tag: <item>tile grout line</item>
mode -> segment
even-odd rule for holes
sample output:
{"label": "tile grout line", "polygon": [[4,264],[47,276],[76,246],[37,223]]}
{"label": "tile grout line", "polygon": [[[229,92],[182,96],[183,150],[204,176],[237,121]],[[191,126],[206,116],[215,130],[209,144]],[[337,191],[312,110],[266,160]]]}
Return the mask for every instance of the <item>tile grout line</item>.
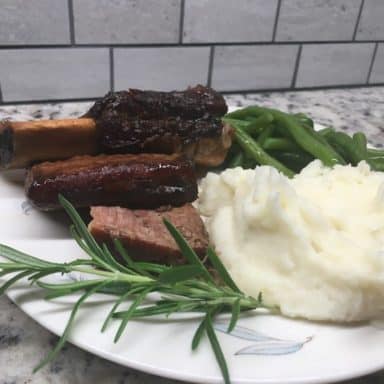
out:
{"label": "tile grout line", "polygon": [[114,51],[112,47],[110,47],[109,50],[109,57],[110,75],[110,90],[113,92],[115,90],[114,77]]}
{"label": "tile grout line", "polygon": [[94,98],[86,98],[88,97],[83,98],[63,99],[46,99],[32,100],[12,101],[8,101],[4,102],[4,100],[1,105],[4,106],[20,105],[29,104],[45,104],[50,103],[48,104],[59,103],[63,103],[84,102],[93,102],[98,99],[102,97],[104,95],[100,95],[100,97]]}
{"label": "tile grout line", "polygon": [[352,41],[356,41],[356,37],[358,29],[359,24],[360,22],[361,16],[363,9],[365,1],[366,0],[361,0],[361,2],[357,18],[356,23],[353,34],[352,39]]}
{"label": "tile grout line", "polygon": [[207,86],[210,87],[211,87],[212,83],[212,78],[213,66],[215,50],[215,46],[211,46],[210,49],[209,61],[208,68]]}
{"label": "tile grout line", "polygon": [[71,45],[74,45],[75,43],[75,32],[74,19],[73,4],[73,0],[68,0],[68,4],[69,20],[69,25],[70,39]]}
{"label": "tile grout line", "polygon": [[369,84],[369,82],[373,68],[376,57],[377,52],[379,43],[377,42],[374,48],[374,49],[370,65],[368,72],[367,78],[366,80],[366,84]]}
{"label": "tile grout line", "polygon": [[276,11],[276,14],[274,24],[272,39],[272,42],[274,42],[276,41],[276,37],[278,22],[278,18],[279,20],[281,6],[282,0],[278,0]]}
{"label": "tile grout line", "polygon": [[[339,91],[343,89],[369,88],[384,87],[384,82],[373,84],[366,84],[362,83],[358,84],[342,85],[323,86],[309,87],[301,87],[293,90],[290,88],[265,88],[261,89],[239,90],[223,91],[225,90],[217,91],[225,95],[242,94],[258,94],[268,92],[268,93],[295,92],[318,91],[330,90]],[[78,102],[93,102],[99,99],[104,95],[100,95],[100,97],[87,98],[59,99],[48,99],[32,100],[14,101],[10,101],[2,102],[2,106],[22,105],[33,104],[71,103]]]}
{"label": "tile grout line", "polygon": [[[178,43],[160,43],[156,44],[152,43],[144,44],[77,44],[73,45],[69,44],[58,44],[54,45],[50,44],[36,44],[26,45],[22,44],[18,45],[0,45],[0,50],[35,49],[62,49],[71,48],[75,49],[96,48],[153,48],[176,47],[181,45]],[[209,47],[213,44],[216,46],[263,46],[267,45],[271,46],[282,45],[286,46],[303,44],[302,45],[316,44],[321,45],[352,44],[367,44],[380,42],[383,43],[383,39],[379,40],[360,40],[356,41],[346,40],[320,41],[307,41],[303,42],[297,41],[283,41],[273,42],[269,41],[225,42],[215,42],[193,43],[183,43],[182,47]]]}
{"label": "tile grout line", "polygon": [[377,86],[384,87],[384,82],[374,84],[356,83],[347,85],[339,84],[323,86],[301,87],[293,89],[289,87],[281,88],[269,88],[253,89],[243,90],[239,89],[231,90],[216,90],[220,93],[225,95],[240,94],[251,94],[270,93],[293,92],[319,91],[329,90],[340,91],[344,89],[370,88],[379,87]]}
{"label": "tile grout line", "polygon": [[179,31],[179,38],[178,42],[181,46],[182,45],[183,39],[184,21],[185,11],[185,0],[181,0],[180,6],[180,10]]}
{"label": "tile grout line", "polygon": [[291,89],[295,89],[297,77],[299,67],[301,58],[302,50],[302,44],[300,44],[297,55],[296,59],[295,66],[292,79],[291,85]]}

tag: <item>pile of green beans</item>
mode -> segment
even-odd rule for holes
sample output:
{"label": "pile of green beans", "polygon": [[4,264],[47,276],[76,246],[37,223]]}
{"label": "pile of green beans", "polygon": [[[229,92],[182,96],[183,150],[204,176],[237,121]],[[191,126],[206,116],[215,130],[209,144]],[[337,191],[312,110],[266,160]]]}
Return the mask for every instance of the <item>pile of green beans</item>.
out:
{"label": "pile of green beans", "polygon": [[230,125],[234,130],[234,142],[228,154],[225,165],[227,167],[235,167],[252,168],[258,165],[271,165],[287,176],[292,177],[314,159],[320,159],[324,165],[332,167],[337,164],[343,165],[348,164],[356,165],[363,160],[367,161],[373,170],[384,171],[384,150],[372,149],[367,148],[367,140],[364,134],[360,132],[350,136],[344,132],[340,132],[330,127],[318,131],[314,131],[314,124],[312,119],[303,113],[289,114],[275,109],[257,106],[250,106],[227,114],[223,117],[223,122]]}

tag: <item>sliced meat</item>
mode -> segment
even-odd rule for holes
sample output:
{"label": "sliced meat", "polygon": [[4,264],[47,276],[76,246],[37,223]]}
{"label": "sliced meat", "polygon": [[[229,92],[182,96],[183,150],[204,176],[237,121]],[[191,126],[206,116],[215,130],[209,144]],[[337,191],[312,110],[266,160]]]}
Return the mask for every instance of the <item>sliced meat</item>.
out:
{"label": "sliced meat", "polygon": [[163,222],[163,218],[168,219],[183,235],[191,246],[200,257],[204,257],[208,244],[208,236],[203,223],[196,209],[190,203],[179,207],[155,210],[134,210],[117,207],[92,207],[91,212],[92,220],[88,227],[90,231],[99,243],[111,243],[114,238],[120,239],[129,253],[134,259],[169,264],[179,264],[185,262],[185,260]]}
{"label": "sliced meat", "polygon": [[197,197],[197,186],[195,172],[191,162],[177,155],[143,154],[136,155],[118,155],[82,156],[62,161],[41,163],[32,167],[28,173],[26,181],[26,194],[30,201],[37,207],[43,210],[48,210],[61,208],[57,196],[61,194],[65,197],[76,207],[85,207],[93,205],[120,206],[135,208],[154,208],[170,204],[177,206],[194,201]]}

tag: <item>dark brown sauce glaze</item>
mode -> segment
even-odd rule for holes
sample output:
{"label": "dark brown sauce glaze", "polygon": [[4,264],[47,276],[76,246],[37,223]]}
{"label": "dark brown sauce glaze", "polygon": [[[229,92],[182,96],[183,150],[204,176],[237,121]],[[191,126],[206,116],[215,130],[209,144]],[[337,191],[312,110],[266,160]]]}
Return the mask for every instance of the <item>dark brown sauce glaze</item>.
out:
{"label": "dark brown sauce glaze", "polygon": [[96,120],[99,138],[99,150],[104,153],[138,153],[142,152],[173,153],[184,152],[185,147],[198,141],[203,138],[221,138],[223,130],[221,118],[228,110],[224,99],[220,94],[209,88],[200,85],[183,91],[163,92],[145,91],[134,89],[106,94],[104,98],[96,102],[85,116]]}
{"label": "dark brown sauce glaze", "polygon": [[136,118],[141,120],[160,119],[167,118],[170,116],[178,116],[184,119],[193,119],[211,116],[222,117],[227,111],[227,107],[223,96],[212,89],[201,85],[197,85],[184,91],[161,92],[155,91],[146,91],[135,89],[131,89],[126,91],[110,92],[103,98],[95,103],[93,107],[87,112],[86,117],[91,117],[97,120],[101,119],[105,120],[112,117],[121,116],[131,119]]}
{"label": "dark brown sauce glaze", "polygon": [[95,205],[115,206],[150,209],[169,204],[178,206],[197,199],[197,189],[196,178],[192,163],[185,159],[175,155],[171,156],[154,154],[141,154],[139,155],[103,155],[95,157],[87,156],[77,157],[64,161],[42,163],[32,167],[28,174],[26,182],[26,193],[30,201],[38,208],[44,210],[60,209],[57,195],[61,194],[65,197],[76,207],[83,207]]}
{"label": "dark brown sauce glaze", "polygon": [[101,133],[100,140],[100,147],[102,152],[109,153],[121,153],[125,152],[132,153],[145,152],[172,153],[181,152],[184,146],[195,142],[204,137],[216,137],[221,136],[223,126],[219,118],[201,118],[194,120],[182,120],[179,118],[169,118],[161,120],[125,120],[120,117],[116,117],[98,124]]}

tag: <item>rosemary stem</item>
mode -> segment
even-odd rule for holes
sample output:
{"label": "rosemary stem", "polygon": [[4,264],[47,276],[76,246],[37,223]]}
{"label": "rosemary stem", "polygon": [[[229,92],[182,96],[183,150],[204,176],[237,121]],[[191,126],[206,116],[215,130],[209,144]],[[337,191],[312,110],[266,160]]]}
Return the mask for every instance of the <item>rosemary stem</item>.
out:
{"label": "rosemary stem", "polygon": [[[233,305],[235,301],[239,299],[239,297],[235,296],[231,297],[220,297],[216,299],[206,301],[211,306],[227,304],[228,305]],[[240,306],[246,308],[244,307],[256,308],[259,304],[258,302],[251,298],[247,298],[244,297],[240,298]]]}
{"label": "rosemary stem", "polygon": [[151,283],[155,281],[155,280],[149,277],[145,276],[137,275],[133,275],[125,273],[122,273],[118,271],[112,272],[89,268],[75,267],[70,268],[74,271],[80,272],[88,274],[97,275],[107,277],[114,281],[119,281],[133,283]]}

